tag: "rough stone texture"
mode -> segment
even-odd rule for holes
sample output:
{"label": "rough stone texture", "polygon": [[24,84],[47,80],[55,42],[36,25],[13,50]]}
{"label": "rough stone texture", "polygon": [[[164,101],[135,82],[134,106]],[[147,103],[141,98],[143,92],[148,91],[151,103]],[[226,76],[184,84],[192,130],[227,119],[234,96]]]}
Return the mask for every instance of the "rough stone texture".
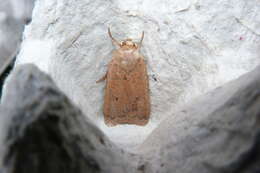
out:
{"label": "rough stone texture", "polygon": [[34,5],[34,0],[10,0],[6,1],[2,1],[0,4],[0,96],[1,98],[2,88],[3,84],[6,77],[9,73],[13,66],[15,59],[16,55],[20,48],[20,44],[22,40],[22,34],[24,27],[24,25],[29,23],[31,20],[31,15],[32,9]]}
{"label": "rough stone texture", "polygon": [[24,26],[24,24],[26,24],[31,21],[31,13],[33,6],[33,4],[34,0],[10,0],[8,1],[2,1],[0,4],[0,77],[1,75],[4,70],[15,56],[17,53],[20,43],[22,39],[22,34]]}
{"label": "rough stone texture", "polygon": [[100,172],[108,173],[125,172],[133,172],[132,164],[126,162],[126,156],[123,151],[114,146],[100,130],[86,117],[82,114],[80,110],[73,105],[65,95],[61,93],[50,78],[41,72],[33,65],[24,65],[17,68],[8,79],[5,87],[9,88],[4,93],[0,109],[0,162],[0,172],[3,173],[63,173],[82,173],[89,172],[93,173]]}
{"label": "rough stone texture", "polygon": [[[91,119],[115,142],[125,148],[129,149],[142,142],[158,123],[177,109],[180,104],[186,103],[193,98],[227,82],[251,70],[259,64],[260,26],[260,6],[258,0],[222,0],[218,1],[210,0],[177,0],[173,1],[167,0],[129,0],[125,1],[117,0],[106,1],[98,0],[71,1],[67,0],[42,0],[36,2],[32,23],[26,27],[22,48],[17,60],[16,65],[30,62],[35,64],[44,71],[50,74],[59,87]],[[108,63],[111,58],[111,52],[114,48],[107,34],[107,26],[110,26],[114,36],[119,40],[129,37],[139,39],[142,31],[145,30],[145,37],[141,51],[147,59],[151,93],[152,110],[150,123],[143,128],[134,126],[123,126],[108,128],[104,125],[102,111],[104,84],[98,84],[94,82],[105,73]]]}
{"label": "rough stone texture", "polygon": [[154,170],[159,170],[163,173],[172,170],[177,173],[189,173],[193,172],[204,173],[255,173],[260,172],[260,79],[260,65],[257,69],[243,76],[238,79],[218,88],[204,96],[196,99],[188,105],[181,108],[161,123],[151,134],[139,148],[138,153],[142,153],[149,161],[144,162],[144,166],[145,172],[150,173],[157,172]]}
{"label": "rough stone texture", "polygon": [[[222,0],[218,1],[208,0],[191,0],[185,1],[155,0],[107,1],[97,0],[93,1],[39,0],[34,11],[32,23],[26,27],[22,48],[16,62],[16,71],[12,73],[5,85],[4,94],[0,110],[0,151],[2,172],[24,169],[19,165],[33,169],[39,166],[54,172],[64,169],[73,172],[84,168],[102,172],[172,172],[181,173],[196,172],[200,173],[209,172],[259,172],[259,145],[260,67],[253,71],[226,85],[221,85],[253,69],[259,64],[260,32],[260,6],[258,0]],[[94,83],[105,73],[113,47],[106,32],[109,25],[114,35],[118,40],[128,37],[138,39],[143,29],[145,34],[142,51],[147,60],[150,83],[152,107],[151,121],[147,126],[141,127],[126,125],[109,128],[104,125],[102,111],[104,84]],[[67,95],[70,100],[80,108],[86,117],[70,104],[67,98],[63,95],[51,84],[50,79],[32,67],[20,65],[31,62],[50,75],[61,90]],[[217,86],[222,86],[207,94],[192,100]],[[27,155],[29,149],[33,149],[37,155]],[[120,151],[109,139],[124,148]],[[67,157],[76,159],[65,164]],[[137,153],[130,156],[125,150]],[[48,160],[40,160],[48,154]],[[100,128],[108,137],[108,139],[96,126]],[[65,140],[59,140],[59,134]],[[20,161],[11,162],[13,158]],[[150,136],[142,143],[148,134]],[[64,124],[69,125],[64,129]],[[62,147],[57,147],[62,142]]]}
{"label": "rough stone texture", "polygon": [[23,65],[16,68],[8,78],[0,109],[0,173],[27,173],[29,169],[31,173],[56,173],[93,172],[162,173],[245,173],[256,173],[260,171],[260,79],[260,67],[232,82],[207,94],[204,98],[199,98],[183,108],[173,116],[162,122],[157,129],[153,131],[144,144],[143,143],[135,155],[126,152],[118,148],[77,108],[59,91],[50,78],[31,65]]}

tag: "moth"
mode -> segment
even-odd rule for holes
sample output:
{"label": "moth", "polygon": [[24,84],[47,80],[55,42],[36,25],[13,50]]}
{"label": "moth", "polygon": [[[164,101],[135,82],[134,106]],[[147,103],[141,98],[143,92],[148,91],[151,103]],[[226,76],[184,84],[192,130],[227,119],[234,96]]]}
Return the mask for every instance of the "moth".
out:
{"label": "moth", "polygon": [[150,115],[150,106],[149,83],[149,79],[147,73],[147,69],[144,57],[141,55],[140,50],[144,36],[144,32],[143,32],[140,40],[138,43],[134,42],[129,38],[119,43],[112,35],[108,27],[108,34],[111,39],[113,44],[118,48],[112,52],[112,59],[108,65],[108,69],[106,73],[102,78],[97,81],[97,83],[106,80],[106,82],[103,111],[105,123],[109,126],[114,126],[120,124],[134,124],[142,126],[146,125],[148,123]]}

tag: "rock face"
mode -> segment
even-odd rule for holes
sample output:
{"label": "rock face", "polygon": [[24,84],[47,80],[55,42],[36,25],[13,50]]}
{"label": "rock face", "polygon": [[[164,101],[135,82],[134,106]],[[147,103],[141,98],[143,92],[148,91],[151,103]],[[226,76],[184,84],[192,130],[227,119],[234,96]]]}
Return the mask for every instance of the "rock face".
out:
{"label": "rock face", "polygon": [[10,72],[9,71],[8,66],[13,66],[13,63],[11,63],[15,57],[20,47],[20,44],[22,40],[22,34],[24,27],[24,25],[29,23],[31,20],[31,14],[34,3],[33,4],[34,0],[11,0],[7,1],[2,1],[0,4],[0,60],[0,96],[2,95],[1,94],[3,82],[6,76],[8,75],[5,74]]}
{"label": "rock face", "polygon": [[149,156],[152,161],[145,165],[147,172],[153,172],[153,170],[160,170],[160,172],[169,172],[169,170],[176,170],[173,172],[188,173],[194,172],[203,173],[213,173],[217,172],[230,173],[251,173],[260,171],[260,108],[260,66],[252,72],[241,77],[237,80],[229,83],[222,87],[218,88],[204,96],[196,99],[191,103],[181,109],[161,123],[151,134],[139,148],[139,153],[143,153],[146,157]]}
{"label": "rock face", "polygon": [[[235,173],[251,173],[260,171],[260,128],[259,124],[260,120],[260,66],[254,71],[225,86],[207,94],[204,98],[200,98],[160,124],[158,128],[153,131],[150,136],[139,148],[138,154],[134,155],[126,152],[117,147],[87,118],[82,114],[54,84],[50,78],[31,65],[24,65],[16,68],[8,79],[0,110],[0,125],[1,129],[0,138],[0,173],[25,173],[29,171],[33,173],[49,173],[100,172],[154,173],[158,172],[163,173],[171,172],[176,173],[216,173],[220,172]],[[207,108],[200,109],[203,105]],[[192,120],[187,121],[187,117]]]}
{"label": "rock face", "polygon": [[3,71],[5,67],[16,54],[20,43],[22,39],[22,34],[24,26],[24,24],[28,24],[31,20],[31,14],[34,0],[9,0],[11,1],[6,1],[1,3],[0,6],[0,33],[1,31],[0,40],[0,76]]}
{"label": "rock face", "polygon": [[[37,1],[31,24],[26,27],[22,47],[16,62],[16,69],[8,79],[5,85],[0,110],[0,164],[1,172],[38,172],[94,172],[175,173],[223,173],[248,173],[260,171],[259,145],[260,99],[260,66],[253,70],[259,63],[260,23],[258,0],[220,0],[157,1],[143,0],[121,1],[115,0],[107,1],[97,0],[93,1],[44,0]],[[107,33],[109,25],[115,38],[119,40],[129,37],[138,40],[142,31],[145,30],[145,37],[141,51],[147,60],[152,108],[151,119],[146,127],[124,125],[111,128],[104,125],[102,112],[104,85],[94,83],[105,73],[113,48]],[[50,76],[48,77],[31,66],[22,66],[28,62],[34,64]],[[222,86],[208,93],[204,94],[217,86]],[[249,71],[253,71],[239,78],[239,76]],[[233,79],[237,80],[223,85],[221,85]],[[54,81],[57,87],[52,82],[50,78]],[[79,109],[75,108],[74,103]]]}
{"label": "rock face", "polygon": [[[145,138],[158,123],[176,110],[180,104],[186,103],[193,98],[227,82],[254,68],[259,63],[260,27],[260,19],[259,14],[260,8],[258,0],[247,1],[225,0],[218,1],[208,0],[192,0],[184,1],[180,0],[172,1],[168,0],[162,1],[139,0],[123,1],[114,0],[108,1],[98,0],[92,1],[44,0],[36,2],[32,23],[26,27],[22,48],[17,60],[16,65],[29,62],[36,64],[40,69],[46,72],[51,76],[58,86],[81,110],[115,142],[125,148],[129,148],[142,142]],[[115,38],[121,40],[130,37],[138,41],[142,31],[146,31],[141,51],[147,60],[150,83],[152,108],[150,124],[143,128],[132,126],[123,126],[112,128],[108,128],[104,125],[102,112],[104,85],[94,83],[106,72],[107,64],[111,58],[111,51],[114,49],[106,31],[109,25]]]}
{"label": "rock face", "polygon": [[0,120],[1,124],[1,160],[0,173],[27,173],[28,171],[32,173],[54,173],[63,172],[61,173],[109,172],[113,173],[118,172],[130,172],[131,164],[127,163],[121,151],[110,142],[99,129],[90,122],[90,120],[83,115],[80,110],[73,105],[64,94],[59,91],[50,78],[38,70],[35,66],[29,65],[25,65],[16,69],[9,78],[6,86],[8,90],[3,97]]}

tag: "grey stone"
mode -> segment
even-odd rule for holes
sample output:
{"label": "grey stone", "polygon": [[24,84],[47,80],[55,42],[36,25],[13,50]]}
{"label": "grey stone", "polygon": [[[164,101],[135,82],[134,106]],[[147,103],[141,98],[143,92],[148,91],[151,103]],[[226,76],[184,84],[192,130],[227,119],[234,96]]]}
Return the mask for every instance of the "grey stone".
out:
{"label": "grey stone", "polygon": [[22,34],[24,27],[25,24],[28,24],[31,20],[31,14],[34,4],[34,0],[12,0],[8,1],[4,1],[0,3],[0,33],[1,31],[0,40],[0,76],[6,67],[15,56],[17,53],[20,47],[19,46],[21,42],[22,38]]}
{"label": "grey stone", "polygon": [[9,68],[13,66],[13,63],[16,56],[19,51],[21,42],[22,40],[22,34],[24,29],[24,25],[29,23],[31,20],[31,15],[34,4],[34,0],[10,0],[8,1],[2,1],[0,4],[0,96],[1,98],[1,94],[3,82],[10,70]]}
{"label": "grey stone", "polygon": [[16,68],[6,82],[5,89],[0,109],[0,125],[1,129],[0,138],[0,169],[1,173],[21,173],[30,171],[31,173],[52,172],[104,172],[169,173],[234,173],[256,173],[260,171],[260,159],[259,155],[260,141],[260,98],[260,67],[236,80],[229,83],[222,87],[215,90],[185,106],[173,116],[169,117],[157,127],[140,147],[136,154],[132,154],[117,147],[85,116],[69,100],[54,84],[50,78],[32,65],[23,65]]}
{"label": "grey stone", "polygon": [[260,71],[260,66],[253,71],[211,92],[206,95],[196,99],[190,104],[185,106],[161,123],[151,134],[139,148],[139,152],[150,158],[150,162],[145,165],[150,172],[157,172],[153,170],[161,170],[158,172],[194,173],[192,172],[205,173],[256,173],[260,171],[260,79],[259,75]]}
{"label": "grey stone", "polygon": [[114,145],[88,118],[83,115],[55,85],[51,79],[46,75],[38,70],[34,65],[23,65],[15,70],[8,79],[7,84],[8,91],[4,93],[1,108],[1,114],[0,118],[1,126],[1,164],[0,168],[3,173],[37,173],[56,173],[60,172],[64,173],[107,172],[113,173],[118,172],[132,172],[131,164],[126,162],[126,157],[121,150]]}
{"label": "grey stone", "polygon": [[[58,0],[38,0],[35,6],[32,22],[25,29],[23,43],[16,64],[33,63],[51,76],[61,90],[112,140],[124,148],[130,150],[139,145],[156,126],[164,119],[175,112],[180,106],[205,93],[254,69],[260,62],[259,54],[260,36],[260,19],[259,15],[260,8],[258,0],[223,0],[219,1],[209,0],[141,0],[122,1],[118,0],[105,1],[101,0],[86,0],[82,1]],[[144,29],[145,35],[141,51],[147,61],[150,84],[152,110],[150,123],[142,128],[135,126],[119,126],[112,128],[107,128],[103,121],[102,107],[103,103],[104,83],[95,84],[95,81],[105,74],[108,63],[111,59],[111,53],[114,48],[107,33],[107,27],[111,27],[112,35],[120,41],[129,37],[136,41],[140,39],[141,33]]]}
{"label": "grey stone", "polygon": [[[80,130],[77,134],[83,134],[87,139],[91,138],[89,145],[104,148],[113,157],[106,159],[108,154],[94,153],[90,156],[97,163],[105,163],[99,168],[111,171],[118,165],[116,172],[124,172],[153,173],[157,172],[182,173],[196,172],[200,173],[209,172],[259,172],[259,79],[260,67],[240,78],[239,76],[253,70],[259,64],[260,26],[259,12],[260,8],[258,0],[225,0],[217,1],[209,0],[143,1],[136,0],[126,1],[115,0],[107,1],[98,0],[74,1],[43,0],[37,1],[32,22],[26,27],[22,47],[17,59],[15,68],[20,68],[21,64],[32,63],[50,76],[59,88],[84,114],[80,114],[79,121],[68,118],[71,129]],[[106,31],[109,25],[115,38],[121,40],[131,36],[135,41],[139,39],[141,31],[145,30],[145,37],[141,51],[147,59],[152,105],[151,121],[147,126],[141,127],[124,125],[112,128],[106,127],[103,122],[102,107],[103,101],[104,85],[95,83],[106,71],[113,47]],[[19,86],[12,85],[11,76],[5,85],[1,115],[14,115],[8,112],[20,112],[16,109],[31,93],[11,88]],[[9,119],[13,116],[1,116],[4,120],[0,121],[1,133],[7,134],[6,130],[16,125]],[[111,150],[98,143],[93,142],[101,132],[105,142],[112,144]],[[4,143],[0,148],[3,153],[8,153],[9,143]],[[85,126],[94,128],[85,133]],[[109,139],[125,150],[121,150],[114,145]],[[6,141],[6,137],[2,134],[1,141]],[[72,150],[73,145],[65,145]],[[44,162],[36,162],[40,164],[52,164]],[[23,94],[23,99],[16,99]],[[80,120],[85,119],[82,115],[87,117],[85,122]],[[33,83],[37,86],[41,81]],[[15,165],[8,167],[17,169]],[[91,120],[95,125],[89,125]],[[23,110],[30,111],[30,107]],[[108,136],[103,135],[100,130]]]}

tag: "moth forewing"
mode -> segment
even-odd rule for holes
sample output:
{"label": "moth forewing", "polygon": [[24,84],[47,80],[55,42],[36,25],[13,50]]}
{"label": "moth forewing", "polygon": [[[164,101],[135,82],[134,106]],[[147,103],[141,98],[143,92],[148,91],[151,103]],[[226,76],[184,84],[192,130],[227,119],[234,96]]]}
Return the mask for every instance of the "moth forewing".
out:
{"label": "moth forewing", "polygon": [[[102,78],[99,81],[106,79],[105,95],[104,100],[104,105],[103,110],[105,122],[107,125],[111,126],[119,124],[129,124],[144,125],[148,123],[150,115],[150,105],[149,86],[149,82],[148,78],[146,65],[145,61],[143,57],[139,51],[143,37],[142,33],[142,38],[139,44],[134,43],[131,39],[126,39],[125,41],[121,42],[120,47],[113,52],[113,56],[108,66],[107,74]],[[112,36],[109,29],[108,32],[111,38],[114,44],[119,44]]]}

